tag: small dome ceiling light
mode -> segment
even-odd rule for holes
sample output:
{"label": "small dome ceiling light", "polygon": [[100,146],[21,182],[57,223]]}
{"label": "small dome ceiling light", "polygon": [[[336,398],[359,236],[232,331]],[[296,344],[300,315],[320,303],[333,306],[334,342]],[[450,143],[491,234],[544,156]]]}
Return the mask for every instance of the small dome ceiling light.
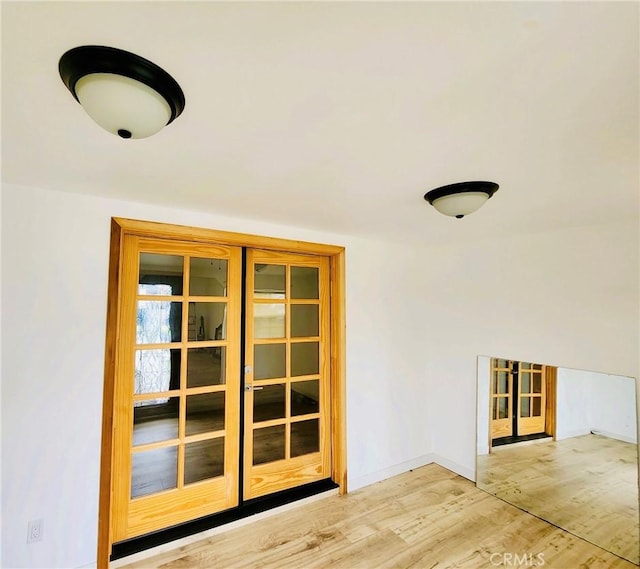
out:
{"label": "small dome ceiling light", "polygon": [[180,115],[185,105],[184,95],[178,83],[165,71],[150,61],[132,53],[111,47],[89,45],[76,47],[64,53],[59,62],[59,72],[64,84],[93,120],[106,130],[123,138],[143,138],[153,135]]}
{"label": "small dome ceiling light", "polygon": [[442,214],[458,218],[461,218],[479,209],[498,189],[499,185],[493,182],[483,181],[471,181],[451,184],[434,189],[424,195],[424,199]]}

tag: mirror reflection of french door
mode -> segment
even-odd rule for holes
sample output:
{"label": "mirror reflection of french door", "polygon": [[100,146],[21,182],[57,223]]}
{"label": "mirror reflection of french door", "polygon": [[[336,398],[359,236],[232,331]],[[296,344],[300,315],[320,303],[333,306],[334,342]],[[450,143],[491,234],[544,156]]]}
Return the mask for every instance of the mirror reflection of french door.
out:
{"label": "mirror reflection of french door", "polygon": [[243,322],[242,248],[126,235],[122,244],[119,336],[116,348],[117,373],[114,389],[113,462],[112,493],[112,541],[121,541],[238,506],[244,500],[330,477],[329,388],[329,258],[246,249],[246,302]]}
{"label": "mirror reflection of french door", "polygon": [[491,358],[491,391],[490,428],[492,440],[507,437],[518,437],[545,432],[546,410],[546,388],[545,365],[501,359]]}

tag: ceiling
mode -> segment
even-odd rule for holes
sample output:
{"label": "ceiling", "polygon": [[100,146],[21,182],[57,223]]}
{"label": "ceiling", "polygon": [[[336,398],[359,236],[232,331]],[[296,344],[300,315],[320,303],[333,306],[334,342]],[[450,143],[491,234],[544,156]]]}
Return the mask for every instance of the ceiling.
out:
{"label": "ceiling", "polygon": [[[2,2],[2,182],[145,202],[355,235],[436,243],[473,240],[638,219],[639,121],[639,4],[635,2],[68,2]],[[74,100],[58,76],[58,59],[69,48],[89,43],[130,50],[159,64],[179,82],[186,96],[185,112],[174,122],[150,139],[122,140],[97,127]],[[501,188],[481,210],[461,220],[441,216],[423,200],[423,194],[433,187],[466,180],[492,180]]]}

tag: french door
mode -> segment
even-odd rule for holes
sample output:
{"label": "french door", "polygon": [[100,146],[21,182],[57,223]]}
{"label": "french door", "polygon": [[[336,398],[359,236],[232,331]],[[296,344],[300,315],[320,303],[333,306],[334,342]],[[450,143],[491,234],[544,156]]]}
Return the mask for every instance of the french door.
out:
{"label": "french door", "polygon": [[238,503],[240,357],[241,255],[241,248],[184,243],[125,236],[121,280],[120,334],[117,349],[118,372],[115,383],[114,448],[113,507],[113,541],[119,541],[231,507]]}
{"label": "french door", "polygon": [[492,358],[491,375],[490,431],[492,440],[512,436],[516,437],[545,432],[547,404],[547,382],[545,377],[546,365]]}
{"label": "french door", "polygon": [[249,250],[247,254],[247,284],[245,376],[244,394],[245,402],[244,498],[248,499],[328,477],[330,473],[329,432],[329,267],[327,258]]}
{"label": "french door", "polygon": [[246,248],[244,289],[246,301],[243,307],[243,248],[128,235],[122,240],[114,390],[112,471],[111,542],[121,541],[238,506],[243,501],[331,476],[330,390],[330,278],[328,257]]}

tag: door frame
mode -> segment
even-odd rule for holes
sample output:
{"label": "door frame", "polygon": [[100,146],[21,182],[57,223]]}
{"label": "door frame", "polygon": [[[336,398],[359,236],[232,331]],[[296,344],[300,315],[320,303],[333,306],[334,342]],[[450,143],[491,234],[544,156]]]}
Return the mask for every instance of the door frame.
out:
{"label": "door frame", "polygon": [[121,305],[123,301],[120,279],[122,263],[124,236],[129,235],[201,243],[254,248],[327,257],[330,265],[330,385],[331,397],[330,406],[331,478],[339,487],[339,494],[347,494],[346,439],[346,337],[345,314],[345,248],[341,246],[322,244],[202,228],[112,217],[111,227],[106,324],[101,453],[100,468],[97,561],[97,569],[108,569],[112,546],[112,480],[117,471],[114,467],[114,446],[113,442],[115,382],[118,370],[117,351]]}

